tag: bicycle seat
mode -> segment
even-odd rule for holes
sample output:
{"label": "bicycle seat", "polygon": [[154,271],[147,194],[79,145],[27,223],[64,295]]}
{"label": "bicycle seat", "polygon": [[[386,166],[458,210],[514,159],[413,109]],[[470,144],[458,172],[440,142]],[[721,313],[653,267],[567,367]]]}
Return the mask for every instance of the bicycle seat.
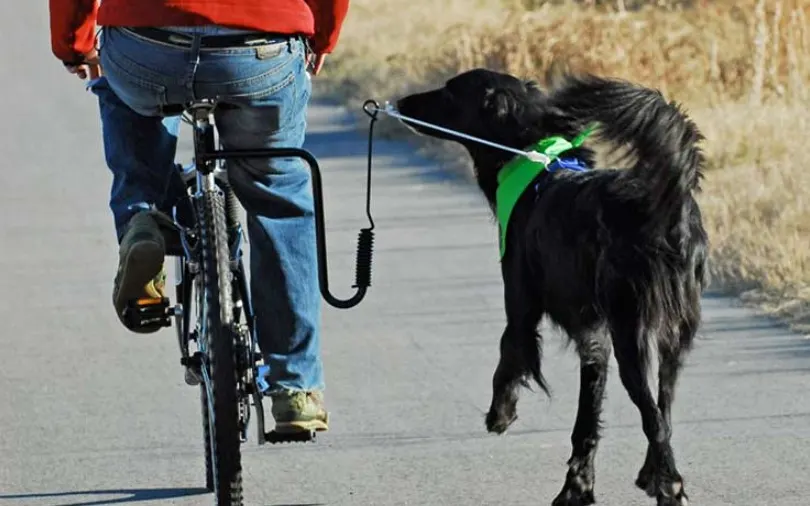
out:
{"label": "bicycle seat", "polygon": [[176,116],[181,115],[186,112],[191,112],[196,109],[205,109],[212,110],[216,105],[216,100],[207,98],[202,99],[198,99],[190,102],[174,104],[169,104],[161,106],[161,114],[165,116]]}

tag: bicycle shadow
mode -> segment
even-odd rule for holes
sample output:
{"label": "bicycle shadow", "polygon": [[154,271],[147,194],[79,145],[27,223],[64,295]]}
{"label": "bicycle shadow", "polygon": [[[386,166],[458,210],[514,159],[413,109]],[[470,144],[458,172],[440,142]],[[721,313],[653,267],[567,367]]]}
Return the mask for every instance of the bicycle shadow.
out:
{"label": "bicycle shadow", "polygon": [[136,489],[96,490],[61,492],[20,494],[0,494],[0,501],[15,499],[34,499],[55,498],[73,496],[114,495],[122,495],[127,497],[108,499],[61,503],[57,506],[90,506],[112,504],[132,503],[157,500],[167,500],[190,496],[208,494],[209,490],[199,487],[197,488],[170,488]]}

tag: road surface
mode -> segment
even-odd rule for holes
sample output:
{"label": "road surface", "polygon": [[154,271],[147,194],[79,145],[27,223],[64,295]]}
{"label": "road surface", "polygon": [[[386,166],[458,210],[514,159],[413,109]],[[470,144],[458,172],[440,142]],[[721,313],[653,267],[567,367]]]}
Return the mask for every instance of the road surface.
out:
{"label": "road surface", "polygon": [[[103,160],[94,98],[49,55],[46,2],[3,2],[0,6],[4,79],[1,101],[4,120],[0,174],[0,323],[0,505],[163,504],[208,505],[213,499],[202,490],[203,456],[197,391],[184,385],[172,328],[147,337],[122,331],[111,309],[110,294],[117,256],[107,202],[110,177]],[[373,285],[366,301],[353,311],[324,310],[324,350],[332,430],[315,445],[258,447],[252,438],[244,448],[246,496],[250,505],[548,505],[564,481],[578,385],[577,361],[557,334],[547,334],[545,370],[555,395],[551,402],[539,393],[524,392],[519,408],[520,418],[507,436],[487,435],[483,422],[503,319],[495,227],[477,193],[398,144],[378,144],[373,206],[377,229]],[[706,296],[703,332],[684,372],[674,407],[676,456],[694,506],[754,505],[807,506],[810,495],[810,341],[739,308],[727,299]],[[340,296],[348,295],[357,230],[363,225],[364,136],[355,132],[341,108],[313,106],[308,146],[319,156],[324,169],[332,289]],[[603,441],[597,457],[597,498],[600,505],[653,505],[632,483],[646,451],[639,416],[620,385],[612,363]]]}

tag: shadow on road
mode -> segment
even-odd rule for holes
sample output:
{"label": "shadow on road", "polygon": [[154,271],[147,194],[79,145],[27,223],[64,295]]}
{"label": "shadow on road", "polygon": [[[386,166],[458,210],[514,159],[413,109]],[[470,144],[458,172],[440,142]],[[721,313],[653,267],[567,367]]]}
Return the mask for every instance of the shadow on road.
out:
{"label": "shadow on road", "polygon": [[146,501],[174,499],[187,496],[209,494],[208,490],[204,488],[158,488],[156,489],[136,489],[100,490],[41,493],[17,494],[0,494],[0,500],[23,499],[37,499],[76,496],[125,496],[120,498],[61,503],[59,506],[93,506],[97,505],[131,503]]}

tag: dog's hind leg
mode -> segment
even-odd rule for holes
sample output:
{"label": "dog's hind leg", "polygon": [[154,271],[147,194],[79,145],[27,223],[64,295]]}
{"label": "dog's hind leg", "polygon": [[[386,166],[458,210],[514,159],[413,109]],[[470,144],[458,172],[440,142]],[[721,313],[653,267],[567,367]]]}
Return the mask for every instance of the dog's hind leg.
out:
{"label": "dog's hind leg", "polygon": [[555,506],[579,506],[594,504],[594,482],[595,478],[594,461],[599,439],[600,419],[607,375],[607,366],[611,343],[600,334],[583,333],[572,337],[577,344],[580,358],[580,380],[579,403],[576,420],[571,437],[572,453],[568,463],[569,468],[563,488],[551,505]]}
{"label": "dog's hind leg", "polygon": [[[673,451],[670,442],[670,433],[668,421],[657,404],[646,378],[647,360],[646,350],[641,349],[641,346],[649,346],[651,337],[642,330],[640,322],[632,318],[623,318],[611,321],[615,355],[618,363],[621,380],[632,401],[640,411],[643,429],[649,444],[649,456],[654,484],[651,491],[656,498],[658,506],[686,506],[689,502],[683,486],[683,481],[676,467]],[[673,382],[677,374],[668,374],[669,381]],[[670,401],[665,400],[665,405],[669,407]],[[677,367],[669,372],[677,372]]]}
{"label": "dog's hind leg", "polygon": [[[667,430],[666,435],[669,440],[672,435],[671,408],[674,398],[675,387],[684,357],[690,348],[699,324],[699,313],[693,317],[685,319],[681,324],[678,331],[672,336],[671,341],[663,343],[659,346],[659,383],[658,404]],[[655,465],[652,446],[649,445],[645,462],[638,475],[636,485],[652,497],[657,496],[657,478],[655,474]]]}

